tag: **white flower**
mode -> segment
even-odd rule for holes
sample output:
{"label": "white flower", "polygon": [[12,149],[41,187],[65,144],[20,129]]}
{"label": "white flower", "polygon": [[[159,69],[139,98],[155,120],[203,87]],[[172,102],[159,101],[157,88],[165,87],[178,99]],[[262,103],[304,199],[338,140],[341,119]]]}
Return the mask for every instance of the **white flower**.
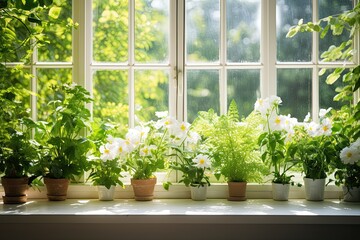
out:
{"label": "white flower", "polygon": [[152,150],[155,150],[157,147],[155,145],[151,145],[149,146],[145,146],[140,149],[140,156],[152,156]]}
{"label": "white flower", "polygon": [[311,120],[311,116],[310,112],[308,112],[303,121],[304,122],[310,122]]}
{"label": "white flower", "polygon": [[199,133],[193,131],[189,131],[187,139],[187,142],[192,144],[196,144],[201,138],[200,134],[197,134]]}
{"label": "white flower", "polygon": [[101,157],[100,155],[101,160],[105,161],[114,159],[116,156],[115,152],[112,150],[111,145],[112,144],[107,143],[107,144],[100,146],[100,147],[99,151],[100,149]]}
{"label": "white flower", "polygon": [[270,105],[268,99],[264,99],[260,98],[255,102],[254,109],[254,110],[260,112],[262,116],[264,116],[269,113]]}
{"label": "white flower", "polygon": [[273,95],[269,97],[269,102],[270,106],[277,106],[281,104],[282,102],[281,98],[277,96]]}
{"label": "white flower", "polygon": [[305,123],[305,127],[307,131],[308,135],[312,137],[319,136],[319,131],[320,125],[314,122],[309,122],[311,123]]}
{"label": "white flower", "polygon": [[117,139],[113,144],[113,148],[117,156],[123,157],[124,156],[129,152],[131,148],[124,139]]}
{"label": "white flower", "polygon": [[136,126],[135,128],[131,128],[129,129],[127,134],[126,135],[126,140],[128,140],[131,144],[136,146],[137,145],[144,141],[147,137],[148,133],[149,133],[150,129],[149,127],[144,127]]}
{"label": "white flower", "polygon": [[173,125],[178,123],[178,122],[175,118],[168,116],[170,117],[166,117],[159,120],[154,124],[156,125],[154,125],[156,129],[160,129],[160,128],[164,127],[168,129],[172,127],[173,127]]}
{"label": "white flower", "polygon": [[319,118],[321,118],[325,117],[325,115],[332,109],[330,108],[326,109],[320,109],[319,114]]}
{"label": "white flower", "polygon": [[271,114],[271,112],[279,106],[282,102],[281,98],[277,96],[273,95],[268,98],[263,99],[261,98],[256,101],[254,106],[254,110],[260,112],[262,116],[265,116]]}
{"label": "white flower", "polygon": [[345,147],[345,148],[341,150],[340,155],[341,160],[346,164],[353,164],[359,161],[360,155],[360,153],[358,149],[354,147]]}
{"label": "white flower", "polygon": [[321,123],[319,130],[319,134],[321,135],[330,136],[332,132],[332,124],[329,118],[325,118]]}
{"label": "white flower", "polygon": [[285,127],[285,123],[286,117],[282,115],[274,115],[270,117],[269,121],[270,129],[274,131],[278,130],[279,131],[283,130]]}
{"label": "white flower", "polygon": [[190,127],[190,123],[184,122],[180,122],[182,123],[177,122],[172,125],[169,131],[170,131],[170,134],[175,136],[175,138],[180,139],[184,139],[186,136],[188,132]]}
{"label": "white flower", "polygon": [[211,162],[209,158],[208,157],[208,156],[201,154],[197,155],[193,160],[194,163],[196,163],[196,167],[201,168],[210,168],[211,166]]}
{"label": "white flower", "polygon": [[160,112],[155,112],[155,115],[159,118],[164,118],[168,116],[168,111],[162,111]]}

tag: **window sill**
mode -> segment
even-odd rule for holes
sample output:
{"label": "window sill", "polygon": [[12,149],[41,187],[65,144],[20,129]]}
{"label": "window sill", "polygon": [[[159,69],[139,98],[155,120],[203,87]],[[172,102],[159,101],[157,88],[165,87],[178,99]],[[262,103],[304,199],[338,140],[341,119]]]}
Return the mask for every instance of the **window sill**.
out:
{"label": "window sill", "polygon": [[[10,229],[15,231],[15,236],[11,235],[15,239],[24,232],[28,235],[37,233],[41,228],[41,233],[45,240],[51,232],[56,232],[57,236],[52,239],[71,239],[75,236],[83,236],[79,239],[120,239],[147,239],[165,239],[169,237],[173,239],[194,239],[188,236],[197,236],[202,239],[240,239],[237,234],[242,233],[248,239],[272,239],[269,234],[276,235],[276,239],[287,239],[290,234],[292,239],[311,239],[321,233],[320,239],[348,239],[360,226],[360,204],[328,199],[320,202],[313,202],[302,199],[291,199],[287,201],[275,201],[271,199],[250,199],[240,202],[232,202],[225,199],[208,199],[204,201],[193,201],[189,199],[155,199],[150,202],[138,202],[132,199],[116,199],[112,201],[100,201],[96,199],[70,199],[60,202],[51,202],[44,199],[31,199],[26,203],[21,205],[1,204],[0,215],[0,230],[1,236],[10,236]],[[304,238],[305,233],[312,234]],[[21,231],[16,230],[21,226]],[[145,230],[151,231],[148,234]]]}

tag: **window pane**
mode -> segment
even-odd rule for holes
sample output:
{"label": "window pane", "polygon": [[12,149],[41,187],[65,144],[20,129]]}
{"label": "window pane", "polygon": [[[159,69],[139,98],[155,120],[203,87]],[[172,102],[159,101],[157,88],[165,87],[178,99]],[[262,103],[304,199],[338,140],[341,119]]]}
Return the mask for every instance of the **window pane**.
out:
{"label": "window pane", "polygon": [[107,120],[111,122],[115,122],[120,125],[124,127],[128,125],[128,112],[129,108],[128,103],[128,72],[119,70],[113,71],[101,70],[103,71],[95,71],[93,77],[93,97],[94,101],[93,106],[93,118],[99,118],[103,120]]}
{"label": "window pane", "polygon": [[254,104],[260,96],[260,70],[228,70],[228,81],[227,85],[228,99],[228,105],[233,98],[236,102],[238,107],[239,113],[241,117],[245,117],[252,112],[254,108]]}
{"label": "window pane", "polygon": [[41,61],[66,62],[72,62],[72,28],[68,26],[68,19],[72,19],[72,0],[67,0],[65,1],[61,1],[61,11],[59,16],[56,20],[50,17],[47,19],[48,25],[44,33],[50,41],[50,42],[38,48],[38,60]]}
{"label": "window pane", "polygon": [[307,62],[311,61],[311,51],[312,37],[311,33],[304,33],[298,34],[292,38],[286,38],[286,35],[290,27],[297,24],[300,19],[302,19],[307,22],[312,20],[312,0],[278,0],[277,3],[277,60],[283,62]]}
{"label": "window pane", "polygon": [[311,85],[312,69],[278,69],[277,89],[278,95],[282,100],[282,104],[280,108],[281,114],[291,114],[291,116],[295,117],[302,121],[308,112],[311,112],[312,96],[312,83]]}
{"label": "window pane", "polygon": [[215,70],[188,70],[187,73],[187,121],[192,122],[197,116],[198,111],[207,111],[211,108],[213,108],[215,112],[220,113],[219,94],[219,71]]}
{"label": "window pane", "polygon": [[[330,1],[326,0],[319,0],[319,19],[324,18],[332,15],[336,15],[349,10],[353,8],[353,1],[351,0],[334,0]],[[319,58],[323,52],[327,50],[332,45],[339,46],[343,41],[347,41],[349,38],[349,33],[348,31],[344,31],[341,35],[335,36],[332,35],[331,31],[329,31],[326,36],[322,39],[320,37],[319,48]]]}
{"label": "window pane", "polygon": [[93,0],[93,60],[99,62],[126,62],[128,59],[128,0]]}
{"label": "window pane", "polygon": [[135,60],[138,62],[168,62],[168,50],[169,28],[169,0],[136,0],[135,27]]}
{"label": "window pane", "polygon": [[214,62],[219,61],[219,53],[220,31],[220,9],[219,0],[188,0],[185,2],[186,6],[185,25],[186,30],[186,57],[188,62]]}
{"label": "window pane", "polygon": [[227,57],[229,62],[258,62],[260,58],[260,40],[261,24],[260,26],[261,15],[260,0],[228,0],[226,8],[227,10]]}
{"label": "window pane", "polygon": [[168,81],[169,77],[168,71],[158,70],[140,70],[135,72],[135,110],[136,120],[145,121],[153,120],[157,119],[154,112],[161,111],[168,111],[168,107],[169,99],[168,95],[169,91]]}
{"label": "window pane", "polygon": [[72,69],[40,69],[37,71],[38,81],[38,102],[37,100],[38,118],[40,120],[46,120],[48,116],[50,108],[47,104],[49,101],[54,100],[54,96],[55,97],[51,88],[54,86],[58,86],[65,83],[70,84],[72,83]]}
{"label": "window pane", "polygon": [[[340,109],[343,104],[344,106],[344,103],[337,101],[333,101],[334,96],[338,94],[335,90],[336,88],[344,86],[342,79],[343,73],[342,75],[336,82],[331,85],[327,84],[326,81],[327,76],[335,69],[328,69],[324,75],[320,76],[319,81],[320,81],[319,85],[320,89],[320,108],[322,108],[326,109],[330,107],[334,109]],[[343,71],[346,73],[349,71]]]}

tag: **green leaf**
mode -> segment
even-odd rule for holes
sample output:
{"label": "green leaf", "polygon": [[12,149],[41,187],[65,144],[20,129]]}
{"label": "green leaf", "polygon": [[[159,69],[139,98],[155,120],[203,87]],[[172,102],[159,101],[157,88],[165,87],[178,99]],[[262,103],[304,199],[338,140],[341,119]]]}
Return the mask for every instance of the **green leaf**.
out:
{"label": "green leaf", "polygon": [[327,25],[322,31],[320,35],[320,38],[323,39],[327,34],[330,27],[330,25]]}
{"label": "green leaf", "polygon": [[57,19],[59,16],[61,12],[62,8],[57,6],[54,6],[50,8],[49,12],[49,16],[55,19]]}
{"label": "green leaf", "polygon": [[297,34],[298,30],[298,28],[296,27],[291,27],[288,32],[286,36],[286,38],[291,38]]}

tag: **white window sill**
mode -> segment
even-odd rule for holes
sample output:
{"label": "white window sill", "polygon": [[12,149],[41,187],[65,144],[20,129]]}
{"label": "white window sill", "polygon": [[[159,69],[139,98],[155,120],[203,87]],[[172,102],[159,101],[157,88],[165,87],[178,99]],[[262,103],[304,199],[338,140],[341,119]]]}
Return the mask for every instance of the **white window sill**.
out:
{"label": "white window sill", "polygon": [[[250,199],[236,203],[225,199],[208,199],[204,201],[193,201],[189,199],[157,199],[147,202],[142,202],[131,199],[116,199],[112,201],[100,201],[96,199],[69,199],[58,202],[52,202],[45,199],[30,199],[27,203],[19,205],[5,204],[0,203],[0,236],[5,237],[10,236],[14,239],[19,239],[25,232],[27,236],[37,236],[36,239],[49,239],[49,234],[53,233],[57,235],[51,239],[76,239],[96,239],[218,239],[290,239],[319,239],[349,239],[360,227],[360,203],[349,203],[334,199],[326,199],[320,202],[307,201],[303,199],[289,199],[289,201],[275,201],[271,199]],[[237,236],[241,231],[242,237]],[[10,233],[12,229],[16,233]]]}

